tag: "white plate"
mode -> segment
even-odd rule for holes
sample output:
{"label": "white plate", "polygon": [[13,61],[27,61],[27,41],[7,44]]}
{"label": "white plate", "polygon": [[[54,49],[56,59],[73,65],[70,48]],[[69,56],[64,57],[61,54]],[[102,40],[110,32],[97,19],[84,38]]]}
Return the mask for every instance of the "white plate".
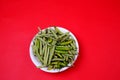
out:
{"label": "white plate", "polygon": [[[29,50],[30,52],[30,57],[35,66],[40,66],[41,64],[33,54],[32,48],[33,42],[33,41],[35,37],[38,33],[37,33],[32,40],[30,44]],[[75,55],[75,58],[73,62],[74,65],[74,63],[76,60],[78,56],[79,48],[78,42],[76,38],[73,33],[66,29],[61,27],[56,27],[59,28],[60,31],[64,33],[66,32],[70,32],[71,37],[72,36],[76,43],[77,49],[77,55]],[[52,73],[56,73],[64,71],[68,69],[69,67],[65,67],[59,70],[57,69],[52,70],[54,69],[50,70],[47,70],[47,66],[46,68],[39,68],[42,70],[46,72]],[[53,27],[47,27],[50,28],[55,28]],[[70,67],[71,65],[73,64],[69,64]],[[44,28],[43,30],[45,30]]]}

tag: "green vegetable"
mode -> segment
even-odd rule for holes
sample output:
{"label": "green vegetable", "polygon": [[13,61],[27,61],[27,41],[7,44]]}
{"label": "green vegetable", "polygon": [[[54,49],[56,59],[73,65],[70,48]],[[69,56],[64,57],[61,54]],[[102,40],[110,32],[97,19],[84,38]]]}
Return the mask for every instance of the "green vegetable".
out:
{"label": "green vegetable", "polygon": [[72,43],[70,43],[70,44],[74,50],[76,49],[76,45]]}
{"label": "green vegetable", "polygon": [[57,56],[61,58],[62,58],[62,55],[60,53],[56,53]]}
{"label": "green vegetable", "polygon": [[47,66],[47,61],[46,63],[47,59],[46,61],[47,53],[47,45],[45,45],[45,49],[44,58],[44,65]]}
{"label": "green vegetable", "polygon": [[62,42],[69,38],[70,36],[71,35],[67,34],[61,39],[61,43]]}
{"label": "green vegetable", "polygon": [[47,69],[48,70],[52,70],[53,68],[52,64],[51,66],[50,64]]}
{"label": "green vegetable", "polygon": [[60,34],[64,34],[56,27],[54,27],[56,32],[56,33]]}
{"label": "green vegetable", "polygon": [[71,39],[70,41],[62,42],[61,41],[60,45],[67,45],[73,42],[72,41]]}
{"label": "green vegetable", "polygon": [[71,48],[67,46],[56,46],[56,50],[71,50]]}
{"label": "green vegetable", "polygon": [[42,46],[42,41],[40,41],[40,55],[43,55]]}
{"label": "green vegetable", "polygon": [[48,58],[50,57],[48,57],[50,52],[49,51],[49,47],[48,47],[46,56],[45,63],[46,65],[48,62]]}
{"label": "green vegetable", "polygon": [[52,32],[56,39],[58,38],[55,32],[53,31],[55,30],[50,29],[51,33]]}
{"label": "green vegetable", "polygon": [[67,32],[58,37],[59,39],[63,37],[64,37],[64,36],[69,34],[69,32]]}
{"label": "green vegetable", "polygon": [[55,50],[56,53],[59,53],[68,54],[68,51],[61,51]]}
{"label": "green vegetable", "polygon": [[50,64],[52,59],[54,55],[55,45],[51,47],[53,48],[50,49],[50,54],[48,64]]}
{"label": "green vegetable", "polygon": [[48,42],[44,41],[43,39],[38,37],[38,39],[41,39],[39,40],[43,42],[43,43],[48,45],[51,46]]}
{"label": "green vegetable", "polygon": [[58,58],[53,58],[52,61],[64,61],[64,59]]}
{"label": "green vegetable", "polygon": [[69,32],[64,33],[62,32],[61,31],[58,27],[50,28],[48,28],[44,30],[42,30],[38,27],[39,32],[38,33],[34,39],[33,42],[32,48],[34,56],[36,57],[39,62],[41,62],[42,65],[36,67],[38,68],[42,68],[47,67],[47,70],[58,69],[62,69],[64,67],[68,67],[68,64],[72,64],[75,58],[75,56],[77,53],[77,49],[75,41],[69,33]]}

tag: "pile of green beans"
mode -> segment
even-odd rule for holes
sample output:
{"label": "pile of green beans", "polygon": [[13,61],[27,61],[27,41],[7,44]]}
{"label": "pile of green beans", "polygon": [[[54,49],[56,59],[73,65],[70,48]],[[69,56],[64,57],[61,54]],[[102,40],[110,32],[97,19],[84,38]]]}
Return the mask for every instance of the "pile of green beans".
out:
{"label": "pile of green beans", "polygon": [[55,69],[60,69],[64,67],[68,67],[70,63],[71,64],[72,64],[75,58],[75,56],[77,53],[77,49],[75,41],[69,33],[69,32],[64,33],[61,31],[60,31],[58,27],[53,27],[55,28],[48,28],[44,30],[40,30],[40,27],[39,30],[38,34],[35,37],[33,41],[32,49],[34,54],[41,63],[43,65],[39,66],[36,67],[40,68],[47,67],[48,70]]}

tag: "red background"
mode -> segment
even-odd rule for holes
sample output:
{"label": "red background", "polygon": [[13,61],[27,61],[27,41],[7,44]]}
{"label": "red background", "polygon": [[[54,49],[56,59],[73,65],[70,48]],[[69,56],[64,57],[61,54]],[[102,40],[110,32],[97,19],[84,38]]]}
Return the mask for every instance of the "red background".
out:
{"label": "red background", "polygon": [[[120,2],[116,0],[62,0],[35,0],[29,1],[21,0],[15,1],[17,0],[0,0],[0,80],[120,80]],[[80,51],[78,59],[75,64],[75,66],[69,69],[64,72],[56,74],[52,74],[44,72],[36,68],[30,59],[29,52],[29,48],[30,42],[35,34],[38,32],[37,28],[39,25],[42,29],[52,25],[55,25],[64,27],[68,29],[73,32],[76,36],[79,42],[80,47]]]}

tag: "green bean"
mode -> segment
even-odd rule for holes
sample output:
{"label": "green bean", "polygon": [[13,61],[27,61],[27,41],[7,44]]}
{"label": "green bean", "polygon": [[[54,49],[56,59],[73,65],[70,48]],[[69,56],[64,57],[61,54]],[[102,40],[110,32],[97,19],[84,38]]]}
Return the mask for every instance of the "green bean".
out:
{"label": "green bean", "polygon": [[68,47],[72,47],[69,43]]}
{"label": "green bean", "polygon": [[58,69],[60,69],[61,67],[58,63],[56,67]]}
{"label": "green bean", "polygon": [[76,49],[75,45],[72,43],[70,43],[70,44],[74,50]]}
{"label": "green bean", "polygon": [[37,46],[33,45],[32,46],[33,53],[36,57],[36,51],[35,47]]}
{"label": "green bean", "polygon": [[69,63],[72,64],[74,60],[72,57],[69,57]]}
{"label": "green bean", "polygon": [[59,62],[59,66],[60,65],[64,67],[67,66],[65,63],[61,62]]}
{"label": "green bean", "polygon": [[42,50],[43,48],[43,56],[45,52],[45,47],[47,46],[43,45]]}
{"label": "green bean", "polygon": [[47,46],[43,45],[42,50],[42,55],[41,55],[43,60],[44,60],[45,54],[45,47]]}
{"label": "green bean", "polygon": [[65,60],[68,61],[68,56],[66,56]]}
{"label": "green bean", "polygon": [[52,61],[64,61],[64,59],[58,58],[53,58]]}
{"label": "green bean", "polygon": [[42,48],[42,41],[40,41],[40,55],[43,55]]}
{"label": "green bean", "polygon": [[61,54],[65,61],[66,54],[65,56],[65,54]]}
{"label": "green bean", "polygon": [[43,43],[48,45],[51,46],[50,44],[45,41],[41,38],[38,37],[38,39],[40,39]]}
{"label": "green bean", "polygon": [[58,58],[58,56],[56,55],[54,55],[54,58]]}
{"label": "green bean", "polygon": [[50,54],[48,64],[50,64],[54,54],[55,46],[56,45],[52,46],[52,49],[50,49]]}
{"label": "green bean", "polygon": [[57,41],[55,40],[53,40],[51,44],[54,45],[55,45]]}
{"label": "green bean", "polygon": [[53,70],[58,69],[56,64],[55,66],[54,64],[53,69],[55,69]]}
{"label": "green bean", "polygon": [[62,55],[60,53],[56,53],[57,56],[61,58],[62,58]]}
{"label": "green bean", "polygon": [[70,51],[68,51],[69,54],[74,54]]}
{"label": "green bean", "polygon": [[72,41],[71,39],[70,41],[62,42],[61,41],[60,45],[67,45],[71,43]]}
{"label": "green bean", "polygon": [[42,33],[43,34],[38,34],[37,37],[50,37],[50,35]]}
{"label": "green bean", "polygon": [[69,32],[67,32],[58,37],[59,39],[63,37],[64,37],[64,36],[69,34]]}
{"label": "green bean", "polygon": [[68,51],[61,51],[55,50],[56,53],[59,53],[68,54]]}
{"label": "green bean", "polygon": [[58,64],[58,62],[51,62],[51,64]]}
{"label": "green bean", "polygon": [[44,61],[44,62],[46,66],[48,62],[48,58],[50,51],[49,53],[49,48],[48,46],[47,51],[46,57]]}
{"label": "green bean", "polygon": [[[36,53],[33,54],[38,53],[39,55],[39,48],[40,44],[38,40],[36,38],[35,41],[34,50],[32,50]],[[37,57],[37,54],[36,55]]]}
{"label": "green bean", "polygon": [[74,50],[71,50],[71,52],[74,56],[75,55],[78,53]]}
{"label": "green bean", "polygon": [[[36,55],[41,63],[43,63],[42,57],[39,55],[38,51],[36,51]],[[36,50],[37,50],[37,49],[36,48]]]}
{"label": "green bean", "polygon": [[72,57],[68,57],[73,61],[75,59],[71,56]]}
{"label": "green bean", "polygon": [[53,38],[54,36],[54,35],[50,33],[48,34],[40,34],[36,35],[39,37],[43,37],[50,38],[48,37],[55,39]]}
{"label": "green bean", "polygon": [[75,49],[77,49],[76,43],[74,39],[73,42],[74,47],[75,45]]}
{"label": "green bean", "polygon": [[50,37],[48,40],[48,43],[51,43],[53,41]]}
{"label": "green bean", "polygon": [[58,69],[59,66],[58,65],[54,65],[54,69]]}
{"label": "green bean", "polygon": [[38,38],[37,40],[36,38],[35,43],[36,46],[39,50],[39,44],[40,46],[39,42]]}
{"label": "green bean", "polygon": [[58,38],[55,32],[51,29],[49,30],[52,32],[56,39]]}
{"label": "green bean", "polygon": [[54,27],[55,31],[59,34],[64,34],[56,27]]}
{"label": "green bean", "polygon": [[47,69],[48,70],[52,70],[53,68],[52,64],[51,66],[50,64]]}
{"label": "green bean", "polygon": [[47,65],[46,61],[47,53],[47,45],[45,45],[45,49],[44,56],[44,65],[46,66]]}
{"label": "green bean", "polygon": [[69,57],[73,57],[75,55],[71,54],[64,54]]}
{"label": "green bean", "polygon": [[62,43],[64,41],[70,37],[71,36],[67,34],[67,35],[62,38],[61,41]]}
{"label": "green bean", "polygon": [[56,46],[56,50],[69,50],[72,49],[67,46]]}

